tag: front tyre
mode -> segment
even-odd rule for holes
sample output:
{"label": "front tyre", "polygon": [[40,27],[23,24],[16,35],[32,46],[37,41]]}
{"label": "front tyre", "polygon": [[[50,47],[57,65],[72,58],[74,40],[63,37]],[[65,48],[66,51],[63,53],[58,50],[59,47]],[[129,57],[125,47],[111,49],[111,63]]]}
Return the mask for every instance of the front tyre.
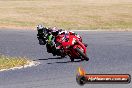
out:
{"label": "front tyre", "polygon": [[82,58],[83,58],[87,61],[90,59],[78,48],[74,49],[77,51],[80,56],[81,56],[83,57],[80,59],[84,60]]}

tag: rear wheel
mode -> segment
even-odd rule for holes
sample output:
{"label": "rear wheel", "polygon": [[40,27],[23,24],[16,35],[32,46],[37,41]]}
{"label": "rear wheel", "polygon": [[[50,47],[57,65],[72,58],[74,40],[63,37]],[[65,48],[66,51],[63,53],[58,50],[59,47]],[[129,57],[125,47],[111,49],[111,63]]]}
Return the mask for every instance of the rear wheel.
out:
{"label": "rear wheel", "polygon": [[83,58],[87,61],[90,59],[86,56],[88,55],[86,55],[78,48],[74,49],[77,51],[82,58],[81,58],[83,61]]}
{"label": "rear wheel", "polygon": [[74,58],[70,58],[72,63],[73,61],[74,63]]}

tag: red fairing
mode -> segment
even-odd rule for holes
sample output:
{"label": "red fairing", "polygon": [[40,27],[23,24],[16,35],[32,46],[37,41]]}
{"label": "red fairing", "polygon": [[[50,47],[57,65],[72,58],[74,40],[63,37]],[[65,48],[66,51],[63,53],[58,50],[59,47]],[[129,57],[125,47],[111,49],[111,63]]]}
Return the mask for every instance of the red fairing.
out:
{"label": "red fairing", "polygon": [[59,42],[66,53],[70,56],[72,57],[70,58],[78,58],[79,56],[79,54],[77,53],[75,49],[78,48],[82,50],[85,55],[86,55],[86,48],[82,42],[81,43],[82,39],[80,42],[81,37],[80,40],[77,36],[73,35],[71,35],[70,33],[66,35],[64,34],[63,34],[56,36],[56,42]]}
{"label": "red fairing", "polygon": [[74,49],[78,47],[78,48],[82,48],[83,49],[85,54],[86,54],[86,49],[85,45],[81,42],[77,40],[77,41],[79,44],[80,45],[76,45],[75,44]]}

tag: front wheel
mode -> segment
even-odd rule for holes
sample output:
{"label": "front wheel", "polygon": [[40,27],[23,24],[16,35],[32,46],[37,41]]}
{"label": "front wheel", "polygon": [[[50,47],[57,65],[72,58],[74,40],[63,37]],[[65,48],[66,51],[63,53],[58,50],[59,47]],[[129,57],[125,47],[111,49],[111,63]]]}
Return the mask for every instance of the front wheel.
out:
{"label": "front wheel", "polygon": [[86,55],[78,48],[77,48],[75,49],[78,53],[82,58],[81,58],[83,61],[82,57],[83,58],[87,61],[90,59],[86,56],[88,55]]}

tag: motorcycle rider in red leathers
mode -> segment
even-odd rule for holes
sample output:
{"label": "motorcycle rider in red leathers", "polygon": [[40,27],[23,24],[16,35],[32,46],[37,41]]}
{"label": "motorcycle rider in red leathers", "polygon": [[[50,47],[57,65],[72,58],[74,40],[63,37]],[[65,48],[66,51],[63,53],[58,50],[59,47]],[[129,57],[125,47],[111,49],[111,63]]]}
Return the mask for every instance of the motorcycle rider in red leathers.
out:
{"label": "motorcycle rider in red leathers", "polygon": [[69,32],[65,30],[66,31],[62,31],[58,34],[66,34],[73,35],[77,37],[78,37],[78,38],[82,43],[82,37],[74,32],[73,31],[69,31]]}
{"label": "motorcycle rider in red leathers", "polygon": [[84,60],[88,61],[90,59],[87,57],[86,50],[86,44],[82,43],[82,38],[78,35],[73,32],[69,31],[71,32],[66,31],[62,31],[60,32],[59,32],[58,36],[55,37],[56,41],[55,46],[56,44],[56,50],[61,51],[59,52],[64,53],[70,57],[71,61],[75,61],[73,60],[76,59],[81,58],[82,62]]}

